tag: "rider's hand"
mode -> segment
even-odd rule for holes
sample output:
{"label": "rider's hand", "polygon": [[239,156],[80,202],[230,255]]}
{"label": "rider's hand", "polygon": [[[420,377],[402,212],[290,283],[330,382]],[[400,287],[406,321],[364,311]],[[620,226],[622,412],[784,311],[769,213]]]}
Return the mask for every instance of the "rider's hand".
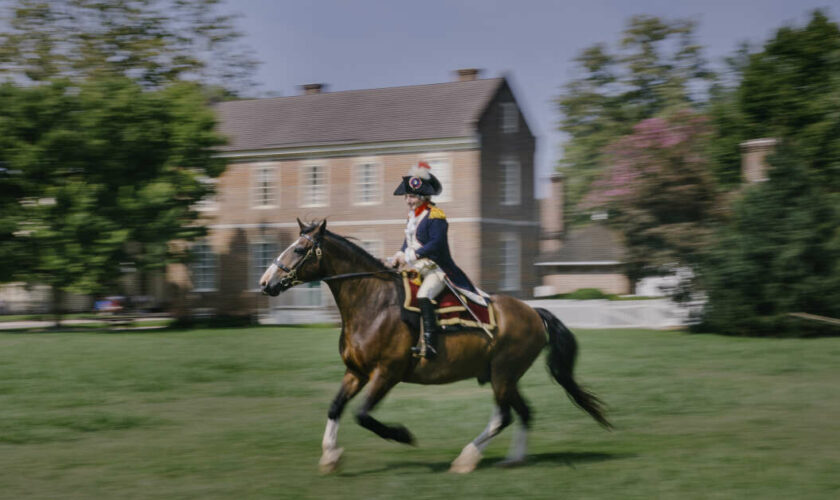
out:
{"label": "rider's hand", "polygon": [[404,256],[402,252],[398,252],[387,260],[388,264],[393,268],[397,269],[406,265]]}

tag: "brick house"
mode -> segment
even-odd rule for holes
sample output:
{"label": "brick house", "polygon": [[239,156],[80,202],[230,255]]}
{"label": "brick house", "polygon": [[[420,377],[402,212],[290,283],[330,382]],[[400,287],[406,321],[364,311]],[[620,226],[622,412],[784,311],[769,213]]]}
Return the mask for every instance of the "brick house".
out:
{"label": "brick house", "polygon": [[535,295],[544,296],[573,292],[582,288],[595,288],[610,294],[630,294],[633,287],[625,273],[624,255],[625,251],[620,235],[600,221],[593,221],[586,225],[566,229],[564,222],[564,177],[560,174],[555,174],[551,177],[550,195],[541,201],[540,211],[541,221],[540,254],[535,258],[534,265],[541,280],[541,286],[535,291]]}
{"label": "brick house", "polygon": [[279,321],[291,320],[294,311],[331,306],[328,289],[317,284],[302,285],[270,300],[256,291],[257,279],[272,259],[298,236],[296,217],[308,221],[327,217],[330,231],[354,238],[377,258],[393,254],[402,243],[406,212],[403,199],[391,195],[403,175],[420,160],[427,161],[445,189],[435,201],[447,214],[453,258],[478,286],[488,291],[528,297],[539,283],[533,264],[539,249],[539,215],[534,193],[534,138],[505,77],[481,79],[477,70],[459,70],[455,81],[437,84],[326,93],[323,84],[306,85],[300,96],[224,102],[217,106],[220,131],[230,140],[218,153],[230,161],[227,170],[217,181],[217,196],[198,207],[206,217],[211,234],[194,247],[198,257],[190,267],[175,265],[168,270],[172,305],[210,313],[272,316]]}

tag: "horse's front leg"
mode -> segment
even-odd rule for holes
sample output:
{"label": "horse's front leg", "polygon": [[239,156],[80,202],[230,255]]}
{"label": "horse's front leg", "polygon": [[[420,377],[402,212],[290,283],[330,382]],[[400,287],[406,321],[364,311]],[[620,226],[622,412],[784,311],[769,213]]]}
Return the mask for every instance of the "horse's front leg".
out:
{"label": "horse's front leg", "polygon": [[390,425],[382,423],[370,415],[370,413],[376,405],[399,380],[385,368],[379,367],[374,370],[370,377],[371,381],[366,399],[356,414],[356,420],[363,427],[373,432],[383,438],[407,444],[414,444],[414,438],[406,427],[399,425]]}
{"label": "horse's front leg", "polygon": [[362,388],[365,384],[366,380],[361,379],[355,374],[348,370],[345,374],[340,388],[330,407],[328,414],[328,420],[322,442],[322,454],[319,464],[321,472],[326,473],[334,471],[337,466],[344,449],[337,447],[337,435],[339,424],[339,420],[347,402],[355,396]]}

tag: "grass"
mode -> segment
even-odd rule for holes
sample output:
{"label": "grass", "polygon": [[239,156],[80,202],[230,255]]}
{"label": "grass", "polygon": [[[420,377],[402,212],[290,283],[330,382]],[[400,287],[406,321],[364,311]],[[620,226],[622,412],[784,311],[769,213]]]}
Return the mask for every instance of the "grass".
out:
{"label": "grass", "polygon": [[525,376],[521,385],[535,412],[528,465],[514,469],[498,469],[492,465],[504,457],[511,434],[508,430],[489,446],[480,469],[465,477],[444,472],[463,446],[483,429],[491,413],[490,390],[471,381],[436,387],[398,385],[374,413],[383,421],[408,425],[419,441],[417,448],[386,442],[356,425],[351,416],[361,399],[350,404],[339,433],[339,443],[346,448],[343,466],[337,474],[323,477],[316,472],[326,411],[343,372],[337,352],[337,329],[247,328],[143,333],[0,333],[0,496],[4,498],[446,498],[838,498],[840,494],[840,388],[840,339],[751,339],[652,331],[579,331],[578,378],[608,402],[616,430],[605,432],[564,397],[561,389],[550,381],[541,359]]}

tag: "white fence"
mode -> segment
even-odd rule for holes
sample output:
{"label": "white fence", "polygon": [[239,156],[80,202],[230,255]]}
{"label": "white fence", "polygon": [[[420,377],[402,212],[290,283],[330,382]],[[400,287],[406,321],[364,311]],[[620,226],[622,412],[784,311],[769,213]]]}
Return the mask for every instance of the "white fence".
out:
{"label": "white fence", "polygon": [[699,306],[695,304],[690,306],[681,306],[668,299],[652,299],[650,300],[631,300],[621,301],[599,300],[532,300],[526,302],[533,307],[541,307],[551,312],[569,327],[584,328],[636,328],[667,329],[684,327],[691,323],[692,311]]}
{"label": "white fence", "polygon": [[[653,299],[649,300],[614,301],[604,300],[531,300],[526,302],[533,307],[539,307],[549,310],[571,328],[635,328],[668,329],[684,327],[690,323],[692,307],[681,306],[667,299]],[[338,323],[340,318],[329,291],[323,288],[320,305],[317,298],[318,289],[292,289],[281,295],[292,294],[280,300],[272,300],[271,308],[261,315],[260,322],[266,324]],[[291,296],[296,293],[301,296]]]}
{"label": "white fence", "polygon": [[[24,283],[0,284],[0,314],[41,314],[50,312],[52,296],[51,287],[44,285],[35,285],[29,286]],[[66,312],[77,312],[90,311],[92,307],[92,300],[89,296],[70,294],[64,294],[62,308]]]}
{"label": "white fence", "polygon": [[280,295],[269,300],[269,309],[265,311],[260,311],[259,320],[260,324],[303,324],[326,323],[338,323],[340,319],[339,313],[328,287],[324,286],[299,286],[286,291]]}

